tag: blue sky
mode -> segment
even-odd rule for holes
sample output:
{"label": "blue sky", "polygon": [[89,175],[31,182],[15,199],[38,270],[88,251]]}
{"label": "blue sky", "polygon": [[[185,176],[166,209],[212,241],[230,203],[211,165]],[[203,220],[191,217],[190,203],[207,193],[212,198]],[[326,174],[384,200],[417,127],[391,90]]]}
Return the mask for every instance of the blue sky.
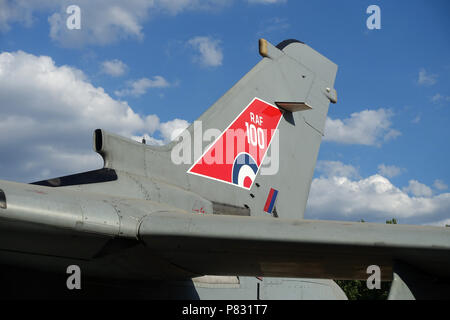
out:
{"label": "blue sky", "polygon": [[[0,0],[0,74],[0,104],[4,117],[0,124],[2,155],[0,162],[0,179],[28,181],[95,168],[101,164],[91,150],[91,129],[101,126],[124,135],[137,137],[146,134],[154,138],[154,143],[166,143],[173,132],[193,121],[260,60],[256,41],[262,37],[275,44],[287,38],[300,39],[339,65],[335,86],[338,93],[338,103],[330,108],[324,141],[321,146],[307,213],[308,218],[381,221],[396,216],[401,222],[423,224],[450,224],[449,162],[450,76],[450,3],[446,1],[333,1],[220,0],[200,1],[193,0],[71,1],[44,0],[37,2]],[[65,9],[73,3],[81,8],[81,30],[67,30]],[[381,30],[368,30],[366,8],[374,3],[381,8]],[[349,202],[342,200],[352,192],[358,192],[359,205],[349,209]],[[59,84],[64,84],[66,100],[55,93]],[[38,76],[44,66],[52,71]],[[91,101],[93,110],[85,106],[85,101]],[[27,72],[33,72],[24,85]],[[92,101],[93,91],[100,98]],[[324,200],[321,193],[331,194]],[[386,202],[385,210],[378,202]],[[34,148],[25,148],[28,142]]]}

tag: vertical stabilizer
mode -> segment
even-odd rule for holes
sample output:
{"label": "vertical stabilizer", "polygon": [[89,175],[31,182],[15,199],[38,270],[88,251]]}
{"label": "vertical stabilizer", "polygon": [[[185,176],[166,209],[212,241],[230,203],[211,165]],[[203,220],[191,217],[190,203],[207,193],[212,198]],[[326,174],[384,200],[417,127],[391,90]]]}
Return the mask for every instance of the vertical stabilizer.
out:
{"label": "vertical stabilizer", "polygon": [[195,152],[196,146],[192,142],[193,164],[185,168],[188,175],[188,182],[191,189],[214,202],[249,208],[252,215],[270,214],[281,217],[298,218],[303,216],[330,102],[337,102],[336,92],[333,87],[337,69],[335,64],[308,46],[296,40],[285,40],[275,47],[262,38],[258,43],[263,59],[210,108],[186,131],[193,136],[197,134],[196,129],[200,126],[203,134],[210,129],[218,129],[220,133],[215,139],[203,139],[201,154]]}

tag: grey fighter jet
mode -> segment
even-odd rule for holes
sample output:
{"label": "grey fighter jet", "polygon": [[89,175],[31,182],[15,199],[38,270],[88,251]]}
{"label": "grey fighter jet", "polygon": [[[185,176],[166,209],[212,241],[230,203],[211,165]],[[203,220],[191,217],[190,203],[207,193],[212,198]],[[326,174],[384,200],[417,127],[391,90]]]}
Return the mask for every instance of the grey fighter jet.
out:
{"label": "grey fighter jet", "polygon": [[241,79],[176,139],[165,146],[155,146],[130,140],[99,129],[93,135],[93,149],[105,159],[102,169],[26,184],[0,180],[0,297],[129,297],[179,299],[346,299],[345,293],[330,279],[367,279],[378,274],[368,272],[371,267],[379,270],[379,281],[392,280],[389,299],[448,298],[450,294],[450,228],[437,227],[307,220],[303,218],[329,105],[338,101],[334,83],[338,66],[307,45],[297,40],[286,40],[275,46],[261,38],[259,48],[262,59]]}

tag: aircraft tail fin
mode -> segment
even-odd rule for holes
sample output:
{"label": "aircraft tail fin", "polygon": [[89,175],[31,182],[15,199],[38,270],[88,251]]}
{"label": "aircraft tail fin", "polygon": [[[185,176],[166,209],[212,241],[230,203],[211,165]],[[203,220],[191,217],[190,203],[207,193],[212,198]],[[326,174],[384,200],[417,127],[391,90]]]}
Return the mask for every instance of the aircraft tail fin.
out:
{"label": "aircraft tail fin", "polygon": [[329,105],[337,100],[334,84],[337,68],[335,64],[302,42],[295,40],[286,40],[274,46],[262,38],[259,42],[259,52],[263,58],[226,93],[181,134],[179,138],[165,146],[151,146],[127,141],[98,129],[94,136],[95,148],[104,158],[106,167],[149,177],[155,177],[199,195],[213,204],[214,213],[228,214],[236,211],[243,215],[272,215],[287,218],[303,218]]}
{"label": "aircraft tail fin", "polygon": [[[333,87],[337,69],[335,64],[302,42],[295,40],[286,40],[275,46],[263,39],[259,39],[259,50],[263,59],[195,122],[186,132],[192,139],[193,163],[187,170],[189,185],[203,196],[216,202],[248,207],[253,215],[270,214],[293,218],[298,218],[303,216],[328,110],[329,102],[335,103],[338,97]],[[200,140],[198,132],[204,133]],[[214,128],[219,134],[215,135]]]}

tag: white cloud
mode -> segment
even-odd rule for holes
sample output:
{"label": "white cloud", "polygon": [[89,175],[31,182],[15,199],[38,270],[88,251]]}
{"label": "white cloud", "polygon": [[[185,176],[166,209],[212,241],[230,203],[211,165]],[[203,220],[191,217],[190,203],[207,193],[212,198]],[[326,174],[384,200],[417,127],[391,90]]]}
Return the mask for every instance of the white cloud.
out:
{"label": "white cloud", "polygon": [[378,167],[378,168],[380,175],[385,176],[389,178],[392,178],[401,174],[406,171],[404,168],[396,167],[398,166],[381,164]]}
{"label": "white cloud", "polygon": [[289,29],[290,25],[287,18],[273,17],[270,18],[265,20],[261,22],[259,27],[260,31],[257,32],[257,35],[262,36],[272,33],[277,32],[282,33],[280,32],[284,32],[288,29]]}
{"label": "white cloud", "polygon": [[392,140],[396,138],[401,135],[401,132],[397,130],[393,129],[389,129],[385,135],[384,134],[383,140],[386,142],[390,140]]}
{"label": "white cloud", "polygon": [[138,115],[126,102],[113,99],[100,87],[94,87],[80,70],[67,66],[57,66],[49,56],[37,56],[20,51],[11,53],[6,52],[0,53],[0,104],[2,108],[2,116],[0,120],[0,146],[2,153],[0,160],[0,174],[3,179],[26,181],[35,180],[97,168],[102,166],[101,157],[92,152],[92,132],[98,127],[129,137],[147,134],[150,138],[154,134],[169,135],[170,127],[161,123],[156,115]]}
{"label": "white cloud", "polygon": [[172,141],[173,140],[185,130],[189,125],[189,123],[185,120],[179,119],[175,119],[161,124],[160,129],[162,135],[166,142]]}
{"label": "white cloud", "polygon": [[115,91],[115,94],[120,97],[126,96],[130,95],[136,97],[140,96],[144,94],[151,88],[166,88],[170,86],[170,83],[163,77],[158,75],[153,77],[153,79],[143,78],[133,81],[127,82],[127,88],[120,90]]}
{"label": "white cloud", "polygon": [[450,96],[448,96],[442,95],[438,93],[434,95],[431,99],[431,101],[435,103],[444,102],[450,102]]}
{"label": "white cloud", "polygon": [[110,60],[104,61],[101,65],[101,69],[102,73],[104,73],[114,77],[118,77],[123,75],[126,71],[128,68],[126,64],[121,61],[117,59],[112,59],[114,60]]}
{"label": "white cloud", "polygon": [[263,4],[273,4],[280,3],[284,3],[288,0],[246,0],[250,3]]}
{"label": "white cloud", "polygon": [[17,0],[13,1],[7,0],[0,0],[0,32],[8,32],[11,28],[11,24],[16,23],[20,23],[28,27],[29,27],[33,24],[34,20],[33,14],[37,11],[47,11],[53,9],[57,7],[60,1],[58,0],[45,0],[35,1]]}
{"label": "white cloud", "polygon": [[200,36],[192,38],[187,43],[199,52],[195,55],[194,60],[204,66],[210,67],[214,67],[222,65],[223,55],[222,50],[219,45],[221,41],[212,39],[209,37],[205,37]]}
{"label": "white cloud", "polygon": [[423,68],[421,69],[420,69],[418,78],[417,83],[420,85],[426,86],[430,86],[434,85],[437,81],[437,75],[435,74],[431,74],[427,73],[425,69]]}
{"label": "white cloud", "polygon": [[432,189],[427,186],[421,183],[416,180],[410,180],[408,186],[403,188],[403,191],[410,193],[415,196],[420,197],[431,197],[432,195]]}
{"label": "white cloud", "polygon": [[412,121],[411,119],[411,123],[416,124],[418,124],[421,120],[421,114],[417,115]]}
{"label": "white cloud", "polygon": [[176,119],[161,123],[159,122],[159,118],[156,117],[157,123],[157,128],[161,135],[161,139],[156,138],[147,134],[135,136],[132,136],[132,140],[133,139],[140,142],[145,138],[146,144],[159,145],[163,145],[173,140],[181,134],[190,124],[185,120],[180,119]]}
{"label": "white cloud", "polygon": [[69,30],[66,26],[66,22],[68,15],[65,10],[71,4],[71,0],[62,0],[56,12],[51,15],[48,19],[50,26],[50,37],[55,41],[66,47],[80,47],[86,45],[104,45],[112,43],[122,39],[131,39],[142,40],[144,37],[143,30],[143,22],[147,20],[150,9],[154,7],[153,1],[137,0],[124,2],[119,0],[99,0],[95,1],[83,0],[76,1],[81,11],[81,30]]}
{"label": "white cloud", "polygon": [[450,219],[446,219],[432,223],[430,223],[430,225],[437,226],[450,226]]}
{"label": "white cloud", "polygon": [[383,141],[387,141],[395,138],[401,134],[399,131],[391,128],[391,122],[392,112],[381,108],[377,110],[363,110],[363,111],[351,114],[350,118],[342,119],[344,120],[327,118],[325,128],[324,140],[347,144],[376,145],[380,146]]}
{"label": "white cloud", "polygon": [[442,180],[437,179],[436,181],[435,179],[433,186],[437,189],[442,191],[443,190],[444,190],[448,189],[448,185],[443,182]]}
{"label": "white cloud", "polygon": [[230,5],[234,1],[230,0],[155,0],[155,7],[161,9],[159,10],[165,11],[171,14],[177,14],[183,11],[192,10],[204,10],[208,11],[210,10],[214,11],[219,10],[226,6]]}
{"label": "white cloud", "polygon": [[432,102],[437,102],[443,98],[444,97],[440,94],[438,93],[434,95],[431,99]]}
{"label": "white cloud", "polygon": [[[20,23],[27,26],[32,26],[36,12],[41,11],[49,14],[48,20],[50,27],[50,36],[53,40],[66,47],[80,47],[86,45],[106,45],[122,39],[135,39],[140,40],[144,38],[143,25],[150,17],[160,14],[170,14],[174,15],[189,10],[219,10],[228,5],[231,1],[223,0],[131,0],[127,1],[117,0],[79,0],[75,2],[71,0],[42,0],[36,1],[20,0],[10,1],[0,0],[0,31],[9,31],[13,23]],[[77,4],[81,10],[81,30],[70,30],[66,28],[66,21],[69,16],[66,12],[67,6]]]}
{"label": "white cloud", "polygon": [[[8,32],[13,24],[17,23],[27,26],[33,25],[37,11],[48,15],[50,29],[49,34],[52,39],[61,45],[67,47],[82,47],[86,45],[106,45],[124,39],[142,40],[144,36],[144,24],[153,17],[163,14],[175,15],[188,11],[218,11],[232,4],[234,0],[130,0],[126,1],[120,0],[76,0],[41,0],[37,1],[25,0],[0,0],[0,32]],[[67,7],[75,4],[81,8],[81,30],[69,30],[66,26],[66,21],[69,16],[66,12]],[[249,0],[250,3],[267,4],[286,2],[282,0]]]}
{"label": "white cloud", "polygon": [[[383,222],[394,217],[404,224],[432,224],[449,218],[450,209],[450,192],[432,196],[429,194],[425,196],[411,195],[395,186],[386,178],[378,174],[373,175],[366,178],[352,178],[347,176],[342,172],[330,170],[333,174],[322,176],[313,180],[306,213],[307,218],[318,219],[350,220],[355,221],[361,220]],[[336,167],[347,166],[336,161]],[[425,187],[421,193],[427,193]],[[411,183],[416,186],[415,182]]]}
{"label": "white cloud", "polygon": [[325,176],[329,177],[336,176],[342,176],[352,178],[359,178],[360,176],[358,170],[354,166],[350,165],[346,165],[341,162],[337,161],[326,161],[322,160],[318,162],[316,168],[318,172],[321,172]]}

